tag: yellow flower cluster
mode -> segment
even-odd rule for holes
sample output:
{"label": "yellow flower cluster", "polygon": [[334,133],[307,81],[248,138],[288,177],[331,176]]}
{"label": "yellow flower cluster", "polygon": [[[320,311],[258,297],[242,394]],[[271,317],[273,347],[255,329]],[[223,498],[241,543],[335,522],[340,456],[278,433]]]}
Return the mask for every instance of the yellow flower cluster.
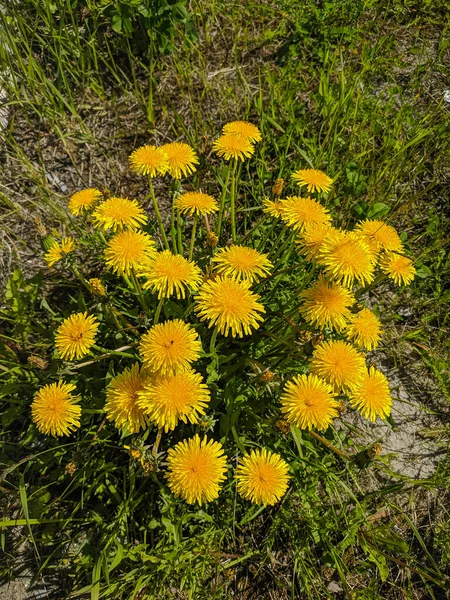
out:
{"label": "yellow flower cluster", "polygon": [[[150,306],[157,305],[153,323],[126,351],[138,346],[138,360],[113,376],[106,389],[105,417],[124,435],[137,434],[151,426],[159,431],[154,450],[155,456],[162,433],[169,434],[180,425],[197,425],[211,418],[206,414],[212,395],[202,375],[192,367],[202,355],[202,344],[197,329],[211,328],[209,356],[213,356],[216,335],[241,338],[255,334],[265,319],[264,290],[277,275],[276,252],[265,254],[245,240],[237,244],[233,203],[231,207],[232,244],[219,248],[227,193],[226,183],[219,201],[203,191],[183,191],[179,180],[193,174],[200,163],[194,148],[180,141],[159,146],[145,145],[134,150],[129,158],[130,169],[151,179],[168,174],[175,180],[170,237],[166,235],[152,187],[151,194],[165,249],[160,249],[145,228],[151,224],[144,208],[134,199],[112,196],[93,187],[79,191],[68,200],[71,214],[89,218],[104,246],[104,263],[111,272],[108,276],[108,296],[100,278],[84,279],[76,270],[72,258],[61,264],[71,267],[94,297],[90,312],[98,306],[111,311],[94,316],[86,311],[72,314],[62,322],[55,333],[56,358],[71,361],[85,357],[92,349],[105,351],[94,345],[100,324],[107,318],[115,319],[120,330],[139,332],[135,325],[127,326],[132,310],[121,314],[111,303],[117,275],[123,278],[145,310],[138,326],[148,322]],[[305,369],[284,384],[280,397],[281,411],[286,427],[326,430],[339,415],[341,404],[339,396],[346,395],[352,407],[371,420],[389,417],[392,401],[386,376],[374,367],[367,368],[363,350],[371,351],[379,345],[383,328],[375,312],[359,304],[362,292],[386,276],[400,286],[414,280],[415,270],[394,227],[375,219],[365,219],[350,232],[333,226],[330,208],[320,201],[331,193],[333,180],[320,170],[309,168],[293,172],[292,181],[306,189],[307,196],[282,196],[285,181],[277,178],[268,197],[263,202],[263,220],[271,217],[287,231],[304,259],[312,263],[310,286],[299,293],[301,328],[312,337],[312,330],[320,329],[321,343],[312,342],[312,357]],[[210,438],[195,435],[168,449],[166,478],[173,493],[191,504],[209,502],[217,498],[227,475],[227,461],[222,444]],[[281,456],[264,447],[244,454],[235,471],[237,491],[246,499],[258,504],[273,505],[285,495],[289,484],[289,466]],[[76,385],[60,381],[38,389],[32,404],[32,418],[40,432],[55,436],[68,435],[80,427],[81,407],[73,394]],[[257,126],[243,120],[227,123],[212,147],[218,157],[231,162],[227,176],[235,178],[237,163],[251,157],[262,136]],[[75,239],[65,238],[46,247],[45,260],[50,267],[75,249]],[[205,252],[194,262],[193,253],[197,223],[204,221]],[[192,217],[191,242],[187,259],[180,224],[182,218]],[[166,309],[187,300],[186,321],[176,317],[159,322],[161,314],[179,315]],[[279,378],[260,377],[259,385],[277,386]],[[237,181],[232,180],[231,190],[234,195]],[[228,340],[238,347],[240,341]]]}

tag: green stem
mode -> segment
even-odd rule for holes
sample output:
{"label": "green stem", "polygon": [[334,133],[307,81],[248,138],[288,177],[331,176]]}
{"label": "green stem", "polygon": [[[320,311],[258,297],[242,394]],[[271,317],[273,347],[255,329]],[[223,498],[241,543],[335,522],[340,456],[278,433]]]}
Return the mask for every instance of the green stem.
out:
{"label": "green stem", "polygon": [[155,194],[151,178],[149,178],[149,182],[150,194],[152,200],[153,206],[159,226],[161,234],[163,238],[164,244],[166,249],[169,250],[169,244],[160,213],[159,206]]}
{"label": "green stem", "polygon": [[154,323],[155,325],[158,324],[162,308],[164,300],[164,297],[162,297],[159,301],[159,302],[156,309],[154,317]]}
{"label": "green stem", "polygon": [[236,179],[237,159],[234,160],[232,175],[231,180],[230,200],[231,204],[231,230],[233,243],[236,243],[237,239],[236,228],[235,203],[236,189]]}
{"label": "green stem", "polygon": [[184,253],[183,247],[182,232],[182,222],[181,213],[179,209],[177,211],[177,228],[178,246],[178,250],[179,254],[183,255]]}
{"label": "green stem", "polygon": [[197,225],[198,219],[198,215],[196,214],[195,213],[192,228],[190,245],[189,252],[189,260],[192,260],[195,242]]}
{"label": "green stem", "polygon": [[174,254],[178,253],[177,240],[177,230],[175,222],[175,201],[180,193],[181,184],[180,180],[174,180],[173,193],[172,205],[171,212],[171,235],[173,250]]}
{"label": "green stem", "polygon": [[217,328],[214,328],[210,342],[210,346],[209,351],[210,355],[211,355],[215,353],[215,348],[216,340],[218,332]]}
{"label": "green stem", "polygon": [[159,428],[158,431],[157,435],[152,451],[153,456],[157,455],[158,451],[159,445],[161,441],[163,430],[163,428]]}
{"label": "green stem", "polygon": [[223,187],[220,202],[220,207],[217,225],[217,236],[220,241],[221,230],[223,217],[225,206],[225,199],[231,173],[232,167],[231,163],[229,163],[227,171],[226,179]]}

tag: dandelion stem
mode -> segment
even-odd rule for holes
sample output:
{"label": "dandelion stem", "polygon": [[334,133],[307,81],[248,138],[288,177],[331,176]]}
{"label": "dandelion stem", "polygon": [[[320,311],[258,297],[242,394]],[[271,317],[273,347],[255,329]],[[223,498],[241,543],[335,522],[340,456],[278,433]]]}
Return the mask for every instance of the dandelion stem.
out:
{"label": "dandelion stem", "polygon": [[308,432],[316,439],[329,449],[331,450],[342,458],[346,460],[350,460],[350,457],[348,455],[337,448],[327,440],[312,430]]}
{"label": "dandelion stem", "polygon": [[161,441],[163,430],[163,428],[159,428],[158,431],[154,445],[152,451],[153,456],[157,455],[159,446]]}
{"label": "dandelion stem", "polygon": [[215,348],[216,340],[218,332],[217,328],[214,328],[210,342],[210,346],[209,351],[210,355],[211,355],[215,353]]}
{"label": "dandelion stem", "polygon": [[231,227],[232,239],[235,244],[237,240],[236,227],[235,204],[236,188],[236,181],[237,159],[235,159],[233,165],[231,181],[230,199],[231,205]]}
{"label": "dandelion stem", "polygon": [[143,293],[143,291],[134,271],[133,269],[131,272],[131,276],[133,284],[133,286],[139,298],[139,300],[144,310],[147,310],[147,307],[145,299]]}
{"label": "dandelion stem", "polygon": [[160,299],[155,312],[154,319],[154,324],[156,325],[159,321],[159,319],[161,312],[164,300],[164,297],[160,298]]}
{"label": "dandelion stem", "polygon": [[182,255],[184,254],[183,248],[182,231],[182,224],[181,213],[179,209],[177,211],[177,227],[178,247],[178,253]]}
{"label": "dandelion stem", "polygon": [[180,190],[181,184],[180,180],[174,180],[174,187],[172,203],[171,214],[171,235],[174,254],[178,253],[177,242],[177,228],[175,222],[175,201],[179,194],[180,194]]}
{"label": "dandelion stem", "polygon": [[223,186],[222,191],[220,202],[220,207],[217,225],[217,236],[220,241],[221,230],[223,217],[225,206],[225,199],[227,191],[231,173],[232,166],[231,163],[228,166],[226,178],[225,182]]}
{"label": "dandelion stem", "polygon": [[150,194],[152,200],[153,206],[159,226],[161,234],[163,238],[164,244],[166,249],[169,250],[169,244],[160,213],[159,206],[155,194],[151,178],[149,178],[149,182]]}
{"label": "dandelion stem", "polygon": [[196,214],[195,213],[192,228],[190,245],[189,252],[189,260],[192,260],[195,242],[197,225],[198,219],[198,215]]}

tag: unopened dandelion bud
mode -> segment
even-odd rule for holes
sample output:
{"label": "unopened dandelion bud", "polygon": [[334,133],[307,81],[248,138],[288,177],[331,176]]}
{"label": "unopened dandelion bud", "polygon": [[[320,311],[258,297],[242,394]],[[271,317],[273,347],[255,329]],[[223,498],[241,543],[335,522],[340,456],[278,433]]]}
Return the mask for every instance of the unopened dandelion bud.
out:
{"label": "unopened dandelion bud", "polygon": [[34,218],[34,223],[38,234],[42,237],[46,237],[47,235],[47,231],[44,225],[41,220],[37,217]]}
{"label": "unopened dandelion bud", "polygon": [[101,281],[97,278],[92,278],[88,281],[90,293],[94,295],[95,296],[106,296],[106,290]]}
{"label": "unopened dandelion bud", "polygon": [[72,461],[68,463],[67,464],[65,468],[65,473],[71,476],[73,476],[77,469],[77,468],[76,464]]}
{"label": "unopened dandelion bud", "polygon": [[373,459],[381,454],[382,450],[382,448],[381,444],[377,443],[375,443],[369,450],[368,452],[370,459]]}
{"label": "unopened dandelion bud", "polygon": [[277,178],[274,183],[272,188],[272,192],[273,196],[279,197],[282,194],[284,186],[285,180],[281,178]]}
{"label": "unopened dandelion bud", "polygon": [[216,234],[214,232],[210,231],[206,233],[208,234],[207,235],[206,242],[209,247],[214,248],[217,246],[218,242],[218,238]]}
{"label": "unopened dandelion bud", "polygon": [[269,383],[270,382],[274,379],[275,375],[270,369],[269,369],[262,373],[261,378],[265,383]]}
{"label": "unopened dandelion bud", "polygon": [[45,360],[38,356],[32,355],[28,357],[28,363],[34,366],[35,366],[41,370],[46,370],[48,367],[49,362]]}
{"label": "unopened dandelion bud", "polygon": [[276,428],[282,433],[285,434],[289,432],[290,430],[290,426],[289,422],[285,419],[278,419],[275,423]]}

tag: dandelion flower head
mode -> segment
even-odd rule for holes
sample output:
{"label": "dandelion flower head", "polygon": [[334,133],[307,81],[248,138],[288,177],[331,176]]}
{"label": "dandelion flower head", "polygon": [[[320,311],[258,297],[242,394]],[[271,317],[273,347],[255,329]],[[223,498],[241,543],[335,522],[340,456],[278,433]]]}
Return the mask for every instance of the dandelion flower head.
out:
{"label": "dandelion flower head", "polygon": [[291,423],[301,429],[311,429],[314,427],[320,430],[326,430],[338,413],[339,402],[335,400],[332,386],[322,379],[313,374],[304,375],[304,374],[295,377],[287,383],[281,396],[281,409],[286,419]]}
{"label": "dandelion flower head", "polygon": [[331,185],[334,181],[322,171],[314,169],[306,169],[304,170],[299,170],[293,173],[292,178],[295,181],[301,186],[306,186],[308,193],[317,191],[322,192],[327,192],[331,189]]}
{"label": "dandelion flower head", "polygon": [[357,224],[355,230],[361,234],[369,247],[374,254],[384,251],[388,252],[392,251],[399,252],[403,252],[403,245],[399,236],[395,229],[391,226],[379,220],[366,220]]}
{"label": "dandelion flower head", "polygon": [[31,407],[32,419],[41,433],[54,436],[70,435],[70,433],[80,427],[80,422],[81,408],[72,393],[75,389],[75,385],[66,383],[59,381],[58,383],[48,384],[39,389],[35,395]]}
{"label": "dandelion flower head", "polygon": [[198,359],[201,351],[201,345],[198,334],[191,326],[179,319],[155,325],[141,337],[139,348],[139,352],[142,358],[144,365],[148,370],[162,375],[176,373],[185,371],[190,368],[190,364]]}
{"label": "dandelion flower head", "polygon": [[283,201],[280,200],[276,201],[272,201],[266,198],[263,202],[264,207],[262,211],[275,218],[280,218],[283,213]]}
{"label": "dandelion flower head", "polygon": [[311,261],[315,260],[319,254],[325,240],[330,233],[336,230],[328,223],[312,223],[305,226],[303,230],[300,234],[297,240],[299,254],[304,254],[307,259]]}
{"label": "dandelion flower head", "polygon": [[89,289],[91,293],[95,296],[106,296],[106,290],[103,284],[100,279],[96,278],[92,278],[88,280]]}
{"label": "dandelion flower head", "polygon": [[112,229],[114,231],[124,229],[139,229],[142,225],[146,223],[148,219],[144,211],[137,201],[119,197],[111,197],[98,205],[92,216],[94,226],[106,230]]}
{"label": "dandelion flower head", "polygon": [[190,369],[179,373],[157,376],[152,379],[139,394],[139,405],[153,423],[167,432],[174,430],[180,420],[185,423],[189,422],[195,424],[199,422],[199,417],[205,414],[205,409],[210,399],[210,393],[201,376],[201,375]]}
{"label": "dandelion flower head", "polygon": [[104,255],[105,255],[106,265],[119,275],[123,274],[129,275],[132,269],[137,269],[141,267],[156,255],[156,246],[154,240],[146,233],[141,231],[125,230],[118,233],[109,240]]}
{"label": "dandelion flower head", "polygon": [[129,158],[129,162],[131,170],[140,175],[146,175],[152,178],[165,174],[169,168],[169,162],[167,154],[164,150],[153,145],[147,145],[139,148],[132,152]]}
{"label": "dandelion flower head", "polygon": [[61,240],[61,244],[55,241],[47,252],[44,256],[44,258],[47,263],[50,268],[57,262],[62,259],[65,255],[71,252],[75,249],[75,240],[71,237],[66,237]]}
{"label": "dandelion flower head", "polygon": [[362,285],[370,284],[373,280],[376,261],[375,256],[360,235],[355,232],[338,231],[336,229],[325,238],[317,258],[317,262],[323,266],[327,275],[346,286],[352,286],[355,281]]}
{"label": "dandelion flower head", "polygon": [[375,421],[377,417],[384,419],[391,414],[392,400],[390,393],[388,380],[382,372],[372,367],[364,374],[357,386],[353,387],[349,395],[351,405],[360,411],[363,416],[371,421]]}
{"label": "dandelion flower head", "polygon": [[331,341],[325,341],[316,346],[310,366],[311,372],[324,380],[334,387],[335,391],[344,390],[348,389],[357,384],[366,369],[364,356],[355,348],[350,344],[342,340],[335,340]]}
{"label": "dandelion flower head", "polygon": [[202,281],[202,273],[200,269],[194,262],[189,260],[178,254],[173,254],[169,250],[165,250],[156,254],[153,259],[147,262],[144,267],[138,270],[138,274],[146,279],[143,285],[143,289],[149,289],[158,294],[158,298],[168,298],[175,295],[177,299],[186,298],[186,289],[193,292],[197,291]]}
{"label": "dandelion flower head", "polygon": [[205,282],[196,298],[196,311],[200,319],[209,321],[208,326],[217,328],[218,332],[226,336],[231,332],[232,337],[241,337],[252,334],[252,329],[257,329],[263,319],[260,313],[265,312],[264,306],[258,302],[260,296],[250,291],[250,283],[246,281],[238,281],[226,277],[220,276],[215,279]]}
{"label": "dandelion flower head", "polygon": [[200,215],[202,216],[214,213],[219,210],[219,206],[216,200],[210,195],[200,192],[187,192],[180,195],[174,200],[174,207],[180,210],[182,214],[196,215]]}
{"label": "dandelion flower head", "polygon": [[84,211],[86,211],[93,207],[102,195],[102,194],[98,189],[94,188],[88,188],[79,191],[72,195],[69,201],[68,206],[69,210],[73,215],[77,216]]}
{"label": "dandelion flower head", "polygon": [[349,322],[346,327],[346,334],[349,339],[359,347],[369,350],[374,350],[378,345],[381,338],[381,324],[377,316],[368,308],[364,308],[357,313],[350,316]]}
{"label": "dandelion flower head", "polygon": [[167,458],[168,468],[167,477],[169,487],[176,497],[180,497],[190,504],[210,502],[218,497],[221,483],[225,480],[226,466],[226,458],[221,444],[205,437],[201,440],[196,434],[193,438],[179,442],[175,447],[169,449]]}
{"label": "dandelion flower head", "polygon": [[303,291],[300,295],[304,302],[300,309],[300,312],[306,321],[311,324],[320,328],[328,327],[333,328],[339,331],[346,327],[347,321],[351,314],[349,309],[356,301],[354,296],[351,291],[334,282],[328,282],[322,275],[315,284],[310,288]]}
{"label": "dandelion flower head", "polygon": [[186,143],[176,142],[164,144],[161,148],[166,154],[168,159],[168,172],[174,179],[180,179],[194,173],[199,162],[198,156],[192,147]]}
{"label": "dandelion flower head", "polygon": [[262,277],[268,275],[273,267],[272,263],[268,259],[266,254],[261,254],[255,249],[239,245],[235,245],[219,250],[211,262],[216,263],[215,269],[218,273],[239,281],[244,280],[251,282],[257,281]]}
{"label": "dandelion flower head", "polygon": [[261,450],[253,450],[248,454],[243,457],[235,472],[238,492],[245,498],[256,504],[273,505],[279,501],[285,494],[288,486],[289,478],[288,472],[289,468],[288,464],[279,455],[264,448]]}
{"label": "dandelion flower head", "polygon": [[399,286],[404,285],[409,285],[414,279],[416,272],[413,261],[405,256],[393,253],[388,253],[380,262],[380,268],[385,273]]}
{"label": "dandelion flower head", "polygon": [[283,209],[282,218],[288,226],[293,228],[294,230],[303,231],[307,225],[315,223],[327,224],[331,222],[331,218],[328,210],[315,200],[310,198],[294,197],[289,197],[282,201]]}
{"label": "dandelion flower head", "polygon": [[55,344],[61,358],[69,360],[77,359],[86,355],[95,342],[95,338],[99,325],[95,316],[80,312],[73,314],[64,320],[62,324],[57,329],[55,337]]}
{"label": "dandelion flower head", "polygon": [[140,367],[139,363],[136,363],[129,368],[126,368],[111,381],[106,391],[106,403],[104,409],[108,420],[113,421],[116,428],[122,429],[128,434],[138,433],[141,429],[145,429],[148,423],[146,416],[138,403],[138,394],[142,390],[149,379],[149,375]]}
{"label": "dandelion flower head", "polygon": [[234,159],[243,161],[247,158],[250,158],[254,152],[254,147],[250,140],[242,135],[226,134],[218,138],[213,144],[213,149],[219,157],[223,157],[227,161]]}
{"label": "dandelion flower head", "polygon": [[248,139],[251,143],[260,142],[262,139],[261,133],[257,126],[251,123],[244,121],[234,121],[228,123],[224,125],[223,130],[223,135],[229,134],[242,136]]}

